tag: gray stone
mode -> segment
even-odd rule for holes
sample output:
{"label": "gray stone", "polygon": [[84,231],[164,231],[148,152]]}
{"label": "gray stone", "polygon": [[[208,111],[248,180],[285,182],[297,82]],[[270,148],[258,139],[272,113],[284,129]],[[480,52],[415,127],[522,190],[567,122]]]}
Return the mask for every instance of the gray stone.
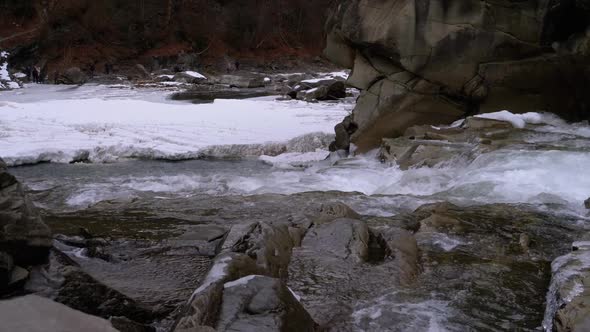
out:
{"label": "gray stone", "polygon": [[125,317],[117,316],[108,318],[114,328],[121,332],[156,332],[156,328],[148,325],[138,323],[131,320]]}
{"label": "gray stone", "polygon": [[584,206],[587,208],[585,209],[590,209],[590,198],[586,199],[584,202]]}
{"label": "gray stone", "polygon": [[16,331],[39,332],[53,331],[68,332],[77,332],[82,330],[92,332],[116,332],[117,330],[113,327],[109,321],[77,311],[66,306],[35,295],[28,295],[24,297],[15,298],[10,300],[0,301],[0,320],[2,323],[0,327],[0,331]]}
{"label": "gray stone", "polygon": [[52,238],[50,229],[44,224],[32,203],[25,195],[23,187],[12,175],[8,173],[4,163],[0,158],[0,250],[9,254],[13,258],[15,265],[27,266],[32,265],[41,264],[47,261],[49,250],[52,245]]}
{"label": "gray stone", "polygon": [[78,67],[71,67],[59,75],[57,79],[57,83],[61,84],[74,85],[80,85],[86,83],[88,79],[85,73]]}
{"label": "gray stone", "polygon": [[[582,2],[555,1],[551,2],[530,0],[513,3],[508,7],[503,2],[408,0],[347,0],[334,7],[326,26],[328,31],[325,55],[334,62],[353,69],[348,83],[363,90],[351,117],[359,129],[350,139],[362,153],[378,146],[382,138],[400,136],[408,127],[424,124],[448,124],[469,113],[497,111],[505,108],[517,113],[538,109],[553,112],[569,120],[581,120],[590,118],[590,96],[581,88],[590,84],[589,38],[585,32],[590,11]],[[568,28],[578,19],[583,20],[577,30]]]}
{"label": "gray stone", "polygon": [[12,269],[13,271],[14,263],[12,257],[8,254],[4,252],[0,252],[0,290],[5,287],[10,283]]}
{"label": "gray stone", "polygon": [[368,258],[369,231],[365,222],[359,220],[342,218],[327,223],[312,227],[302,242],[302,247],[313,251],[319,255],[327,255],[344,260],[350,260],[354,262],[365,262]]}
{"label": "gray stone", "polygon": [[261,76],[239,75],[223,75],[218,78],[218,83],[223,84],[229,85],[230,87],[243,88],[260,88],[266,86],[264,79],[265,77]]}
{"label": "gray stone", "polygon": [[416,238],[409,231],[398,228],[390,228],[381,233],[381,234],[386,246],[386,254],[394,259],[397,266],[400,279],[404,283],[408,284],[415,280],[420,271],[419,260],[420,255],[419,254]]}
{"label": "gray stone", "polygon": [[245,253],[256,260],[256,264],[269,275],[280,278],[286,278],[288,275],[288,268],[294,243],[287,224],[272,224],[261,222],[253,228],[251,232],[235,245],[233,246],[232,250]]}
{"label": "gray stone", "polygon": [[175,74],[173,79],[174,81],[182,83],[195,84],[203,83],[207,81],[207,77],[201,77],[195,73],[190,71],[188,72],[182,72]]}
{"label": "gray stone", "polygon": [[218,323],[216,327],[217,331],[316,331],[316,325],[314,321],[286,286],[278,279],[262,276],[248,276],[225,284],[221,311]]}
{"label": "gray stone", "polygon": [[188,330],[190,331],[202,329],[206,326],[211,327],[215,325],[222,301],[224,284],[243,277],[254,274],[265,274],[257,265],[256,261],[244,254],[231,252],[227,252],[219,255],[199,288],[193,294],[179,316],[173,330],[178,331]]}
{"label": "gray stone", "polygon": [[321,224],[326,223],[342,218],[355,219],[359,219],[360,215],[344,203],[340,202],[331,202],[320,205],[320,207],[318,216],[314,220],[314,224]]}
{"label": "gray stone", "polygon": [[311,101],[321,100],[327,96],[329,90],[327,86],[322,86],[314,88],[308,90],[304,90],[297,92],[296,97],[298,100],[302,100],[310,102]]}

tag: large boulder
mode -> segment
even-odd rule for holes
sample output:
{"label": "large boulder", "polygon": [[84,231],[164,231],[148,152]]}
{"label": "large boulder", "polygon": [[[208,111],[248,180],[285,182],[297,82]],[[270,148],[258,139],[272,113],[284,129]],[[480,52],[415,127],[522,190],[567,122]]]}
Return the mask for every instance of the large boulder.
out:
{"label": "large boulder", "polygon": [[228,85],[231,87],[242,88],[258,88],[265,87],[266,83],[263,76],[257,75],[223,75],[217,79],[218,83]]}
{"label": "large boulder", "polygon": [[80,85],[86,83],[88,79],[85,73],[78,67],[71,67],[57,77],[57,83],[61,84],[74,85]]}
{"label": "large boulder", "polygon": [[359,128],[352,135],[341,131],[338,135],[347,134],[361,152],[379,146],[382,138],[402,135],[406,128],[415,125],[449,123],[470,113],[486,112],[508,109],[514,112],[544,110],[556,113],[570,120],[581,120],[590,118],[590,96],[581,89],[590,83],[590,58],[586,57],[588,41],[585,31],[589,24],[590,10],[583,2],[526,0],[517,2],[445,1],[417,0],[346,0],[334,10],[327,25],[328,33],[325,55],[336,63],[347,65],[353,69],[347,83],[363,91],[351,118]]}
{"label": "large boulder", "polygon": [[354,262],[365,262],[368,258],[369,229],[365,222],[359,220],[340,218],[326,224],[319,225],[310,229],[303,241],[302,246],[310,250],[314,251],[317,255],[334,257],[343,260],[350,260]]}
{"label": "large boulder", "polygon": [[183,71],[185,72],[180,72],[176,74],[173,76],[173,80],[177,82],[182,83],[196,84],[205,82],[207,79],[205,76],[197,72],[191,71]]}
{"label": "large boulder", "polygon": [[73,332],[79,331],[100,332],[114,332],[119,331],[113,327],[110,322],[104,319],[86,314],[45,298],[34,295],[27,295],[27,296],[4,301],[0,301],[0,320],[2,324],[0,327],[0,331],[17,331],[40,332],[50,331]]}
{"label": "large boulder", "polygon": [[17,181],[15,177],[8,173],[6,165],[0,158],[0,251],[12,258],[14,265],[25,266],[41,264],[47,261],[50,249],[52,245],[52,237],[51,232],[48,226],[44,224],[35,208],[31,202],[26,196],[22,185]]}

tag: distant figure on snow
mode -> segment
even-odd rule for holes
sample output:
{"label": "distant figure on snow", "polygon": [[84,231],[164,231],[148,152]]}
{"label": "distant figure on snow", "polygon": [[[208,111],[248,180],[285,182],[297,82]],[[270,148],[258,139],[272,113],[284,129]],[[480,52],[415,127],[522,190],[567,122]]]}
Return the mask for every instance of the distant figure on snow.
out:
{"label": "distant figure on snow", "polygon": [[240,63],[237,59],[235,62],[235,70],[238,71],[239,71],[240,67]]}
{"label": "distant figure on snow", "polygon": [[32,72],[33,82],[35,83],[39,83],[40,81],[39,75],[40,77],[39,68],[36,66],[34,66]]}
{"label": "distant figure on snow", "polygon": [[96,66],[95,62],[94,62],[90,64],[89,69],[89,74],[90,78],[94,78],[94,77]]}
{"label": "distant figure on snow", "polygon": [[105,65],[105,74],[107,74],[108,75],[112,73],[112,69],[113,69],[111,64],[108,62],[106,62]]}

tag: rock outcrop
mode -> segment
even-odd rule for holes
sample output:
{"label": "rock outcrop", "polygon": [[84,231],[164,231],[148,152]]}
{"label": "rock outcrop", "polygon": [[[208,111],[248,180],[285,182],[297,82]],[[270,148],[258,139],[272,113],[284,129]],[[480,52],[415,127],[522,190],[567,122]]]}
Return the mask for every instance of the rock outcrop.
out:
{"label": "rock outcrop", "polygon": [[348,141],[356,145],[361,152],[379,146],[382,138],[399,136],[412,125],[448,123],[470,114],[508,109],[517,113],[541,110],[553,112],[569,120],[581,120],[590,118],[590,96],[582,90],[590,81],[587,28],[590,21],[590,9],[586,1],[549,1],[531,0],[516,2],[402,0],[349,0],[343,2],[332,14],[327,25],[328,33],[325,55],[334,62],[353,69],[348,84],[363,90],[352,116],[352,121],[358,128],[351,134],[344,130],[337,130],[338,137],[334,149],[348,149]]}
{"label": "rock outcrop", "polygon": [[48,226],[44,224],[32,203],[25,195],[22,185],[17,181],[15,177],[8,173],[5,163],[0,159],[0,294],[11,283],[21,280],[22,268],[43,263],[47,261],[52,242],[51,232]]}

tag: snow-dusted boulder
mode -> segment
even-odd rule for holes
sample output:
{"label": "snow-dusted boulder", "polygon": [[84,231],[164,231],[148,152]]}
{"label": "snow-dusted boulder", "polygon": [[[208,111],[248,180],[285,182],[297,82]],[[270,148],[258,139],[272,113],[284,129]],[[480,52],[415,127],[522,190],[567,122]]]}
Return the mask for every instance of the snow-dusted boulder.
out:
{"label": "snow-dusted boulder", "polygon": [[175,82],[185,83],[196,84],[205,82],[207,79],[205,76],[197,72],[193,71],[186,71],[175,74],[173,78]]}
{"label": "snow-dusted boulder", "polygon": [[9,73],[8,68],[8,62],[7,60],[9,53],[4,51],[0,51],[0,91],[7,90],[18,89],[22,86],[12,78]]}

